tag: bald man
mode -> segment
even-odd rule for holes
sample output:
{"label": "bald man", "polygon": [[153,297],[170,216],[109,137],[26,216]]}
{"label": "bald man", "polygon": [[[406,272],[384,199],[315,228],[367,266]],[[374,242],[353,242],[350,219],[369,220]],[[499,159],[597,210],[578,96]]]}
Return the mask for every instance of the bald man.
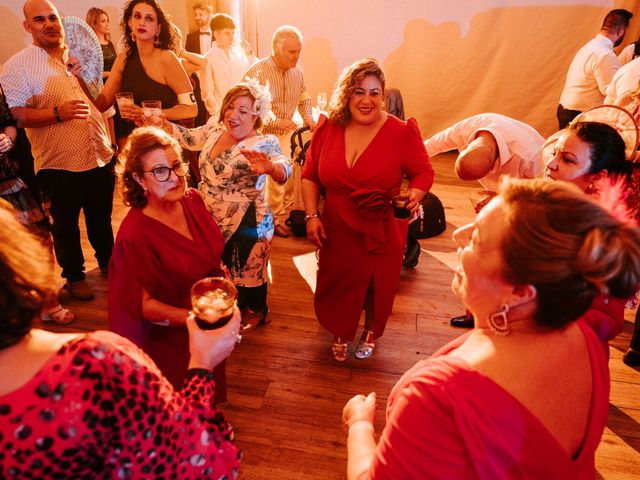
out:
{"label": "bald man", "polygon": [[495,113],[483,113],[462,120],[427,139],[424,143],[430,157],[451,150],[459,150],[455,166],[456,173],[460,179],[469,181],[476,180],[488,191],[496,192],[500,176],[507,175],[518,178],[533,178],[541,172],[541,163],[538,156],[545,139],[534,128],[520,121]]}
{"label": "bald man", "polygon": [[9,106],[20,127],[24,127],[31,143],[38,186],[51,201],[52,232],[56,257],[62,269],[62,276],[67,281],[63,288],[72,296],[81,300],[90,300],[95,296],[85,279],[84,262],[78,223],[80,210],[84,210],[87,232],[101,271],[106,274],[113,244],[113,234],[111,224],[112,203],[115,180],[114,171],[115,157],[102,115],[85,94],[82,87],[72,72],[78,73],[79,67],[74,59],[69,57],[63,26],[57,8],[48,0],[27,0],[23,7],[25,31],[31,34],[33,43],[10,58],[4,65],[0,79]]}
{"label": "bald man", "polygon": [[[504,175],[520,178],[534,178],[541,172],[542,164],[539,155],[545,140],[534,128],[520,121],[496,113],[484,113],[467,118],[436,134],[424,142],[429,157],[451,150],[458,150],[459,154],[456,160],[455,169],[457,176],[463,180],[479,182],[488,194],[474,206],[477,213],[492,197],[492,193],[496,192],[500,178]],[[469,311],[465,315],[452,318],[450,322],[452,326],[464,328],[473,328],[474,320]]]}

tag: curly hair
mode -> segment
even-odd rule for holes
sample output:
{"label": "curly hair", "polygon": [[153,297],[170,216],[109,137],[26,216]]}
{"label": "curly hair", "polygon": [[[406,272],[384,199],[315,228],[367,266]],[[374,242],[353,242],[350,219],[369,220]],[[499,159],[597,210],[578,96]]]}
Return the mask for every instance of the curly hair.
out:
{"label": "curly hair", "polygon": [[342,125],[348,124],[351,120],[351,114],[349,108],[349,102],[355,91],[358,86],[364,78],[371,75],[376,77],[380,81],[382,88],[382,94],[384,94],[385,84],[385,76],[380,66],[376,60],[372,58],[364,58],[357,61],[343,70],[338,80],[330,101],[328,112],[330,120],[335,123]]}
{"label": "curly hair", "polygon": [[599,294],[610,294],[619,298],[627,298],[635,292],[640,284],[640,230],[636,227],[620,222],[572,184],[543,180],[529,180],[507,179],[500,184],[499,193],[506,205],[507,233],[501,241],[505,279],[515,285],[534,285],[537,292],[537,307],[533,318],[541,327],[560,328],[584,314],[590,307],[595,296]]}
{"label": "curly hair", "polygon": [[[239,97],[246,96],[250,98],[253,104],[256,99],[247,85],[243,83],[238,83],[229,89],[222,100],[218,121],[222,123],[224,119],[225,112],[230,104]],[[256,130],[262,126],[262,118],[258,115],[253,125]]]}
{"label": "curly hair", "polygon": [[[86,22],[94,31],[96,26],[100,19],[101,15],[105,15],[109,18],[108,14],[102,9],[96,7],[92,7],[87,11],[86,18]],[[110,39],[110,34],[108,31],[105,35],[105,38],[108,42]]]}
{"label": "curly hair", "polygon": [[51,255],[39,239],[27,230],[18,220],[15,212],[9,203],[0,198],[0,349],[6,348],[19,342],[30,331],[34,318],[38,317],[54,294],[54,278]]}
{"label": "curly hair", "polygon": [[152,151],[158,149],[173,149],[178,157],[181,157],[182,150],[177,140],[176,140],[163,130],[156,127],[141,127],[135,129],[129,136],[125,145],[118,157],[121,165],[118,170],[122,180],[122,194],[125,205],[135,208],[144,208],[148,202],[147,198],[143,189],[135,179],[133,174],[142,175],[144,170],[143,160],[143,156]]}
{"label": "curly hair", "polygon": [[121,28],[124,33],[124,39],[127,51],[127,56],[129,56],[138,49],[131,29],[128,23],[133,14],[133,10],[135,6],[142,3],[151,6],[154,10],[156,14],[158,23],[160,30],[158,38],[159,43],[158,48],[165,50],[180,51],[179,41],[174,30],[171,26],[171,18],[155,0],[130,0],[124,7],[122,19],[120,23]]}

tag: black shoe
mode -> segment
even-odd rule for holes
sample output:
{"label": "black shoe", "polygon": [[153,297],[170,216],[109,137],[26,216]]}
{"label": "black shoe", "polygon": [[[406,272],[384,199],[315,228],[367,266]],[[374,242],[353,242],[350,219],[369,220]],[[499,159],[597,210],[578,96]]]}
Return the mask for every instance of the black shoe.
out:
{"label": "black shoe", "polygon": [[635,367],[640,366],[640,352],[637,351],[630,348],[629,348],[623,357],[623,362],[627,365],[631,367]]}
{"label": "black shoe", "polygon": [[462,315],[462,316],[455,317],[450,320],[450,322],[451,326],[461,328],[473,328],[474,326],[474,319],[472,315],[468,319],[466,315]]}

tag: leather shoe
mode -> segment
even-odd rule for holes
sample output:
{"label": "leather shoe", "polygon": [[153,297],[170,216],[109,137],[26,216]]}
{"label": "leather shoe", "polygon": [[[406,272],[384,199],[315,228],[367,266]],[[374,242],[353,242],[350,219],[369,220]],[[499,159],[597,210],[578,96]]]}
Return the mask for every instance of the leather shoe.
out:
{"label": "leather shoe", "polygon": [[636,367],[640,366],[640,352],[637,351],[630,348],[629,348],[623,357],[623,362],[627,365],[631,367]]}
{"label": "leather shoe", "polygon": [[290,236],[290,235],[286,228],[280,225],[276,225],[274,229],[274,234],[279,237],[286,238]]}
{"label": "leather shoe", "polygon": [[95,297],[94,293],[90,287],[85,279],[73,282],[69,282],[63,286],[63,290],[68,291],[69,294],[74,298],[85,301],[91,300]]}
{"label": "leather shoe", "polygon": [[468,319],[466,315],[462,315],[462,316],[455,317],[450,320],[450,322],[451,326],[461,328],[473,328],[474,326],[474,317],[472,316],[471,315]]}

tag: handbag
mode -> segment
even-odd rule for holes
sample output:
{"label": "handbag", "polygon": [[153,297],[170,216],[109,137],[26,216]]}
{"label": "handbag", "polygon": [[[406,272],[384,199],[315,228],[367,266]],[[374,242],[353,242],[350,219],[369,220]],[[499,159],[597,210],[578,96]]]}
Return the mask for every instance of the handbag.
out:
{"label": "handbag", "polygon": [[298,237],[306,237],[306,225],[305,218],[306,214],[304,210],[295,209],[290,211],[289,217],[285,220],[285,224],[290,227],[294,235]]}
{"label": "handbag", "polygon": [[438,236],[446,230],[446,219],[443,205],[439,198],[431,192],[428,191],[420,203],[418,213],[418,218],[409,224],[409,232],[416,238],[420,239]]}

